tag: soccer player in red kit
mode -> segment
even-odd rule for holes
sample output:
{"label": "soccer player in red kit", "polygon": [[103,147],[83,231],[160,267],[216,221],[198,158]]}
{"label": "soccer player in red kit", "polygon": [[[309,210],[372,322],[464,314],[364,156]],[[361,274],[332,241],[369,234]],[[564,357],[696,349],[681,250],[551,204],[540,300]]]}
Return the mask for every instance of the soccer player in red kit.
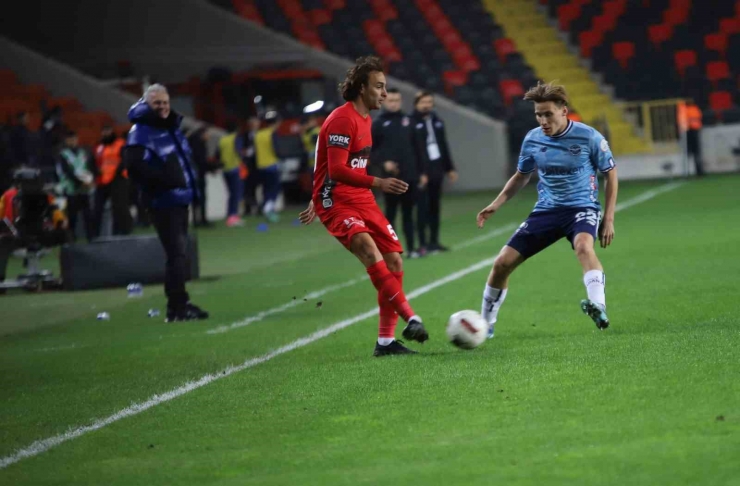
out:
{"label": "soccer player in red kit", "polygon": [[300,214],[301,223],[310,224],[317,216],[331,234],[363,263],[378,293],[379,315],[379,333],[373,356],[416,353],[395,340],[395,329],[399,315],[407,324],[402,334],[404,338],[424,343],[429,337],[419,316],[414,313],[402,289],[403,272],[401,254],[403,250],[395,232],[379,208],[370,189],[374,187],[391,194],[402,194],[409,188],[405,182],[392,178],[378,178],[367,175],[367,166],[372,147],[370,110],[379,109],[387,94],[382,64],[379,58],[368,56],[357,60],[356,65],[349,70],[340,88],[346,103],[332,112],[322,126],[317,144],[312,200],[307,209]]}

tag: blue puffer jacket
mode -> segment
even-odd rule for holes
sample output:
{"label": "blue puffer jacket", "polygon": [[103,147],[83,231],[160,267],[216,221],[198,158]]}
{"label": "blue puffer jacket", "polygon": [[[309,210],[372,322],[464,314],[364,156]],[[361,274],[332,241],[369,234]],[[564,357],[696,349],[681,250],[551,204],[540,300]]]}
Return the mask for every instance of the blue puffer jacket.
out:
{"label": "blue puffer jacket", "polygon": [[177,156],[188,186],[187,188],[177,188],[151,194],[145,194],[150,206],[155,209],[190,205],[194,199],[199,199],[195,172],[192,166],[192,153],[186,139],[179,128],[183,117],[172,111],[167,119],[160,118],[142,98],[129,109],[128,116],[130,122],[134,124],[127,137],[127,146],[141,146],[145,148],[144,161],[151,166],[163,169],[165,161],[168,157]]}

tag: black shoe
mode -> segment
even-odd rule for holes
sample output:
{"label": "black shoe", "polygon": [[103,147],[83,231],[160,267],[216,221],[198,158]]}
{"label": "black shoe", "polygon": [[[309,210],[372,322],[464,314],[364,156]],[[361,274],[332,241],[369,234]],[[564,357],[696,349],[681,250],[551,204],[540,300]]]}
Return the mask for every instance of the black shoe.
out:
{"label": "black shoe", "polygon": [[429,250],[431,253],[448,252],[449,248],[439,244],[433,244],[429,246]]}
{"label": "black shoe", "polygon": [[173,322],[197,320],[203,320],[208,318],[210,314],[189,302],[183,306],[173,307],[168,307],[165,322]]}
{"label": "black shoe", "polygon": [[384,346],[377,343],[376,344],[373,354],[373,356],[378,357],[390,355],[417,354],[417,352],[409,349],[404,346],[402,341],[394,340],[389,344]]}
{"label": "black shoe", "polygon": [[412,319],[404,329],[402,334],[405,339],[416,341],[420,343],[424,343],[429,338],[428,333],[420,320]]}

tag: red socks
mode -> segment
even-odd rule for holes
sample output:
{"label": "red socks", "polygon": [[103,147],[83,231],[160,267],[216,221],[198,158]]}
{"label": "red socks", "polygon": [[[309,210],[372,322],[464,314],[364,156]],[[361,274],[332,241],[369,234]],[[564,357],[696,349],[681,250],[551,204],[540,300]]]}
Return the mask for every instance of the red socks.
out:
{"label": "red socks", "polygon": [[408,302],[402,289],[403,272],[390,273],[385,262],[382,260],[367,268],[367,272],[371,280],[378,291],[378,301],[380,309],[380,314],[379,337],[393,338],[397,319],[396,314],[400,315],[406,322],[415,314]]}
{"label": "red socks", "polygon": [[[379,326],[378,338],[395,338],[395,330],[399,317],[391,303],[382,297],[380,291],[378,294],[378,303],[380,311]],[[402,288],[403,276],[403,271],[399,272],[390,272],[396,279]]]}

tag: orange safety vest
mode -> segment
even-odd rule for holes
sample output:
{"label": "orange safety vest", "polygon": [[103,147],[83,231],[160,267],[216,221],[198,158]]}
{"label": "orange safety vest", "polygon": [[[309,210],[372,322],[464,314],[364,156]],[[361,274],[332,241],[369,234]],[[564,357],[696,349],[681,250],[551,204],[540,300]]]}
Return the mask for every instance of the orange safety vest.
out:
{"label": "orange safety vest", "polygon": [[[119,138],[109,145],[101,144],[97,146],[96,153],[96,162],[99,172],[97,179],[98,185],[107,185],[114,179],[119,166],[121,162],[121,151],[126,142],[123,139]],[[127,171],[123,170],[122,176],[127,178]]]}
{"label": "orange safety vest", "polygon": [[14,219],[14,213],[13,200],[18,192],[18,188],[10,188],[4,193],[0,199],[0,218],[6,218],[11,221],[15,220]]}
{"label": "orange safety vest", "polygon": [[679,103],[677,106],[677,118],[679,127],[682,131],[693,130],[699,130],[703,127],[702,118],[702,114],[701,110],[697,105],[693,104]]}

